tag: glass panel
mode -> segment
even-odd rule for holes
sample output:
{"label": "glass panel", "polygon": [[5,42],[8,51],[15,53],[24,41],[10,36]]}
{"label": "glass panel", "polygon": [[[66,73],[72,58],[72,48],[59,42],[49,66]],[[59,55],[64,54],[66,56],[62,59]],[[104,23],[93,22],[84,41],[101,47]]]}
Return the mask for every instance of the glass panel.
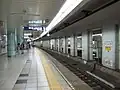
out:
{"label": "glass panel", "polygon": [[77,36],[77,56],[81,57],[82,59],[82,36]]}
{"label": "glass panel", "polygon": [[92,41],[93,53],[93,59],[98,61],[98,63],[102,64],[102,34],[101,30],[96,30],[98,31],[93,31],[92,37]]}

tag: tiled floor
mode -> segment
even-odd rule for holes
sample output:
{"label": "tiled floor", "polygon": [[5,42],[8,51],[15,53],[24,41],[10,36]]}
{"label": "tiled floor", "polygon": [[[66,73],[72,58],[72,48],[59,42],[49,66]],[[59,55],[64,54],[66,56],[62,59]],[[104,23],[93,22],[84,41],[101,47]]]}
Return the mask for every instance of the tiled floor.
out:
{"label": "tiled floor", "polygon": [[[35,48],[33,49],[32,49],[27,53],[26,53],[23,55],[17,55],[17,56],[12,58],[8,58],[5,56],[0,56],[0,90],[71,90],[71,89],[64,79],[62,77],[55,68],[52,64],[52,63],[42,52]],[[52,84],[56,85],[55,86],[55,87],[52,87]],[[60,88],[56,87],[58,86],[60,86]],[[50,71],[51,73],[51,74],[49,73]],[[49,72],[46,71],[48,70]],[[42,60],[44,59],[44,61]],[[44,58],[43,57],[44,55]]]}
{"label": "tiled floor", "polygon": [[4,55],[0,56],[0,90],[12,90],[12,88],[13,88],[16,81],[21,71],[24,66],[26,61],[28,58],[27,56],[29,55],[26,53],[23,55],[17,55],[16,57],[8,58],[7,59],[7,55]]}

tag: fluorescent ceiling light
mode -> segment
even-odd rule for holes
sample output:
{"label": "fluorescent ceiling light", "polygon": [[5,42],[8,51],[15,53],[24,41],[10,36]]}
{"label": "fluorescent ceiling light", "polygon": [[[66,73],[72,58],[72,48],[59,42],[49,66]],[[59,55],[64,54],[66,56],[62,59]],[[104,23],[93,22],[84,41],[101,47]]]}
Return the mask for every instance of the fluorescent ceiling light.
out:
{"label": "fluorescent ceiling light", "polygon": [[23,38],[28,39],[30,37],[25,37]]}
{"label": "fluorescent ceiling light", "polygon": [[41,23],[42,25],[42,20],[36,20],[34,21],[28,21],[29,24],[36,24]]}
{"label": "fluorescent ceiling light", "polygon": [[78,36],[77,38],[80,39],[78,38],[82,38],[82,36]]}
{"label": "fluorescent ceiling light", "polygon": [[102,36],[102,34],[93,34],[95,35],[91,35],[94,36]]}
{"label": "fluorescent ceiling light", "polygon": [[42,37],[49,32],[62,20],[71,12],[74,8],[80,4],[83,0],[66,0],[66,1],[60,10],[55,17],[51,22],[46,29],[46,31],[42,33],[40,37]]}

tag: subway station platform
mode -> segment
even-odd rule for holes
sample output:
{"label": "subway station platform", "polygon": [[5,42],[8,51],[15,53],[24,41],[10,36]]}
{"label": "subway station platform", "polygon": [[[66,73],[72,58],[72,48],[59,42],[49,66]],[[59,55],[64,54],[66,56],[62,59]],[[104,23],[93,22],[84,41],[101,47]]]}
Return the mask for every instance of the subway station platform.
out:
{"label": "subway station platform", "polygon": [[120,90],[120,12],[116,9],[120,8],[120,0],[0,0],[0,90]]}
{"label": "subway station platform", "polygon": [[[56,66],[54,62],[53,64],[52,59],[56,60],[54,58],[45,52],[41,50],[36,48],[32,48],[31,50],[27,51],[24,52],[26,53],[19,55],[14,56],[16,57],[9,58],[5,55],[0,56],[0,90],[92,90],[88,85],[81,80],[70,71],[59,63],[56,63],[57,65],[59,64],[59,67],[63,68],[64,72],[65,73],[70,74],[67,76],[71,77],[71,82],[68,81],[67,79]],[[70,83],[75,83],[74,85],[76,85],[77,89]],[[81,87],[78,87],[79,86]]]}

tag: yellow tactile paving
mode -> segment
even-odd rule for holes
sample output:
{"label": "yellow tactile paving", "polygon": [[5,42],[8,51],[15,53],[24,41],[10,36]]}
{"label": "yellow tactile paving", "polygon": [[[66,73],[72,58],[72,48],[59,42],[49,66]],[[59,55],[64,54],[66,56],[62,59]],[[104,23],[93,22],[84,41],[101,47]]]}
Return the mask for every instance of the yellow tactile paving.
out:
{"label": "yellow tactile paving", "polygon": [[61,86],[57,80],[56,75],[55,77],[54,73],[46,59],[48,59],[43,55],[45,54],[41,53],[37,48],[36,50],[37,54],[39,54],[41,58],[42,63],[47,77],[50,89],[51,90],[62,90]]}

